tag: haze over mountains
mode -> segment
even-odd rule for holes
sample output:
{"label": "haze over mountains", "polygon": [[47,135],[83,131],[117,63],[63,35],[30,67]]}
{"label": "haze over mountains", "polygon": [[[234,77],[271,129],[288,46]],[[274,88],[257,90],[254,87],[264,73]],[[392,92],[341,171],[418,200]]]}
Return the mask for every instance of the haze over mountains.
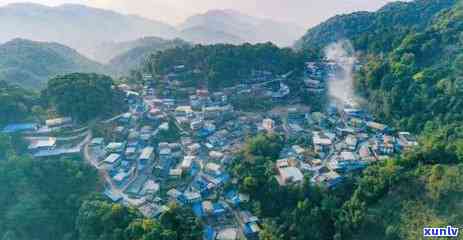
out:
{"label": "haze over mountains", "polygon": [[270,41],[281,46],[289,46],[303,34],[304,28],[288,23],[281,23],[249,16],[230,10],[216,10],[191,17],[177,28],[166,23],[148,19],[133,15],[126,15],[111,11],[84,6],[67,4],[54,7],[28,3],[19,3],[5,6],[0,8],[0,42],[5,42],[15,38],[22,38],[37,41],[57,42],[73,48],[91,58],[105,63],[117,55],[101,53],[99,49],[104,49],[104,44],[130,41],[145,37],[159,37],[165,39],[172,39],[178,37],[190,42],[207,44],[214,43],[231,43],[235,44],[247,42],[253,43]]}
{"label": "haze over mountains", "polygon": [[195,15],[187,19],[184,23],[179,26],[181,38],[194,42],[205,43],[216,43],[221,42],[242,43],[247,42],[254,43],[270,41],[281,46],[291,46],[304,32],[306,29],[295,24],[283,22],[278,22],[267,19],[256,18],[233,10],[212,10],[202,14]]}

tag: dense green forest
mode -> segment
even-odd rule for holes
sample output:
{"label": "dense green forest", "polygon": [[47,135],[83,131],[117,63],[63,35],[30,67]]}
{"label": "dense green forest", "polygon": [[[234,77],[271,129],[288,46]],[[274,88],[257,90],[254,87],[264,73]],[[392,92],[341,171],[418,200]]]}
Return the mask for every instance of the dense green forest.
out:
{"label": "dense green forest", "polygon": [[252,45],[250,44],[245,44],[237,46],[224,44],[210,45],[204,46],[202,45],[179,47],[167,50],[151,56],[144,65],[144,69],[156,75],[163,75],[174,72],[174,66],[183,65],[186,67],[181,71],[184,73],[180,79],[188,86],[203,87],[207,87],[214,90],[232,86],[241,83],[243,79],[250,77],[253,70],[265,71],[269,71],[275,74],[284,74],[293,70],[302,70],[303,66],[303,58],[302,53],[298,53],[288,48],[281,49],[270,43]]}
{"label": "dense green forest", "polygon": [[23,153],[27,152],[27,145],[21,142],[20,138],[0,135],[0,179],[1,183],[0,206],[0,238],[13,240],[42,239],[77,239],[74,235],[74,228],[78,210],[84,199],[94,192],[99,184],[96,170],[89,165],[84,164],[82,160],[75,158],[34,160]]}
{"label": "dense green forest", "polygon": [[76,72],[96,72],[101,73],[105,71],[103,66],[82,56],[76,51],[63,45],[55,43],[37,42],[21,39],[15,39],[0,45],[0,76],[0,80],[8,82],[12,84],[16,84],[22,87],[34,90],[45,87],[47,80],[51,77],[61,74]]}
{"label": "dense green forest", "polygon": [[37,104],[38,99],[38,95],[34,93],[21,88],[21,87],[14,85],[8,83],[0,80],[0,127],[8,123],[15,122],[30,120],[31,116],[30,112],[37,110],[36,108],[34,109],[35,104]]}
{"label": "dense green forest", "polygon": [[463,85],[463,8],[460,4],[452,9],[441,13],[425,31],[409,33],[394,49],[383,56],[373,55],[368,56],[364,66],[358,75],[356,83],[358,91],[370,100],[370,109],[378,116],[391,122],[400,127],[417,131],[423,128],[427,121],[435,121],[445,124],[463,121],[462,111],[463,107],[462,97]]}
{"label": "dense green forest", "polygon": [[58,76],[49,80],[46,88],[42,93],[42,98],[47,100],[59,113],[65,116],[70,116],[79,121],[85,122],[99,118],[109,117],[126,110],[127,105],[124,101],[124,96],[122,91],[118,90],[113,81],[110,77],[103,75],[79,73]]}
{"label": "dense green forest", "polygon": [[403,37],[412,32],[424,30],[435,18],[436,14],[452,7],[458,0],[416,0],[406,2],[399,1],[388,4],[376,12],[357,12],[350,14],[340,15],[332,18],[309,30],[296,44],[296,48],[303,50],[321,51],[330,43],[345,39],[350,40],[357,51],[373,52],[377,54],[390,51],[401,42]]}

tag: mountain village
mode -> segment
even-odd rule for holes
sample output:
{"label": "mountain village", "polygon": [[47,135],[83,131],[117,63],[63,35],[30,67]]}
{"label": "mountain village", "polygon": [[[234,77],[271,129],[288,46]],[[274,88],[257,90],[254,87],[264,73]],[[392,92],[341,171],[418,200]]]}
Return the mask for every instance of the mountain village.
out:
{"label": "mountain village", "polygon": [[[410,133],[396,131],[369,115],[367,111],[348,104],[331,104],[325,112],[312,112],[309,107],[297,104],[273,109],[269,111],[248,113],[235,110],[229,99],[235,95],[268,96],[275,102],[282,102],[292,94],[285,82],[285,76],[276,76],[264,71],[255,71],[252,80],[216,93],[203,89],[193,89],[187,100],[159,97],[150,85],[137,90],[125,84],[118,87],[125,91],[130,111],[101,122],[110,129],[108,136],[95,136],[90,127],[77,125],[70,117],[50,119],[43,124],[33,123],[21,123],[8,125],[2,132],[9,134],[22,134],[30,144],[28,150],[39,162],[42,157],[69,155],[81,155],[98,170],[105,182],[104,194],[113,202],[118,202],[137,208],[147,217],[157,218],[172,202],[191,207],[194,213],[204,224],[204,239],[256,239],[260,230],[258,218],[246,207],[250,200],[249,196],[240,192],[233,177],[228,170],[238,152],[242,150],[248,138],[265,133],[279,134],[301,140],[296,143],[287,142],[274,166],[278,183],[282,186],[301,184],[305,181],[328,188],[334,188],[343,181],[345,175],[354,173],[372,163],[379,161],[417,145],[417,141]],[[316,95],[325,92],[327,87],[323,64],[308,61],[305,72],[304,90]],[[172,85],[184,66],[178,66],[164,79]],[[153,78],[150,74],[144,74],[146,80]]]}

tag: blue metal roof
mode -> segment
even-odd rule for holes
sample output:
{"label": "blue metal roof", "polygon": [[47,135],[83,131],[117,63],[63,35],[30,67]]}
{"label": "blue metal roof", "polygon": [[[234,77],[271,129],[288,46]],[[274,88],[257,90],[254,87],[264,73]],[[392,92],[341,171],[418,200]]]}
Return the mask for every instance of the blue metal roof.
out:
{"label": "blue metal roof", "polygon": [[204,230],[203,239],[206,240],[214,240],[215,238],[216,233],[215,233],[214,229],[210,226],[206,226]]}
{"label": "blue metal roof", "polygon": [[34,130],[39,126],[35,123],[20,123],[18,124],[10,124],[5,127],[2,131],[4,133],[14,133],[24,131],[30,131]]}
{"label": "blue metal roof", "polygon": [[202,205],[199,201],[198,203],[196,203],[192,205],[192,209],[194,213],[196,216],[196,217],[200,218],[204,216]]}

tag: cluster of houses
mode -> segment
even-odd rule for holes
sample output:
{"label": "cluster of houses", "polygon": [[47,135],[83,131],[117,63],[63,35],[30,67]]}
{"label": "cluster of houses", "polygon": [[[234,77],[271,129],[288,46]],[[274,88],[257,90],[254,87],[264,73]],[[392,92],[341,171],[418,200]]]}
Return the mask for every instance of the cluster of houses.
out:
{"label": "cluster of houses", "polygon": [[[116,201],[124,201],[137,206],[147,216],[155,217],[167,209],[168,203],[172,202],[191,207],[195,215],[205,223],[204,239],[223,239],[256,238],[260,230],[259,220],[241,206],[249,201],[249,196],[239,193],[228,171],[230,165],[234,160],[235,153],[241,149],[246,138],[261,133],[274,133],[286,135],[288,139],[297,139],[297,141],[287,141],[275,166],[275,178],[282,187],[295,184],[301,184],[305,181],[330,188],[334,188],[343,181],[343,176],[362,169],[372,163],[417,145],[416,141],[410,133],[398,132],[375,120],[363,110],[346,106],[332,106],[325,112],[311,112],[310,108],[302,106],[286,107],[284,111],[248,113],[236,111],[229,100],[235,94],[253,94],[259,92],[261,79],[249,85],[243,84],[212,93],[205,89],[197,89],[184,99],[158,98],[151,87],[145,86],[142,92],[136,94],[127,89],[132,111],[121,116],[113,131],[125,134],[121,142],[106,143],[102,157],[104,163],[109,165],[108,172],[115,187],[121,191],[118,198],[113,197],[117,192],[108,188],[107,195]],[[325,92],[324,73],[324,66],[317,63],[307,63],[306,75],[310,78],[305,81],[304,88],[314,94]],[[274,80],[269,73],[255,72],[254,76],[270,81]],[[164,132],[176,132],[176,138],[163,140]],[[275,82],[280,85],[274,93],[285,89],[280,81]],[[177,77],[173,73],[167,80],[172,81]],[[99,144],[103,139],[93,139]]]}
{"label": "cluster of houses", "polygon": [[235,153],[241,149],[246,137],[257,134],[261,121],[251,116],[240,115],[229,103],[226,94],[218,92],[212,94],[203,89],[199,89],[184,102],[176,99],[158,98],[154,95],[154,90],[146,86],[143,91],[135,94],[132,90],[126,90],[130,111],[119,116],[112,124],[110,137],[92,139],[89,145],[92,157],[106,174],[108,181],[105,193],[110,200],[136,206],[147,217],[156,217],[168,209],[171,202],[190,207],[198,218],[202,219],[206,225],[205,239],[227,239],[256,238],[260,230],[258,219],[239,206],[249,201],[249,196],[238,191],[232,183],[228,168],[233,161]]}
{"label": "cluster of houses", "polygon": [[[274,167],[276,181],[283,187],[308,181],[313,184],[322,185],[332,189],[342,182],[345,174],[361,170],[370,164],[418,145],[414,136],[406,132],[398,132],[375,120],[364,110],[347,106],[332,106],[325,112],[313,112],[307,107],[294,105],[267,112],[246,113],[234,110],[230,99],[237,95],[259,96],[263,94],[274,99],[282,99],[291,93],[283,81],[290,73],[278,77],[267,71],[253,71],[251,78],[242,84],[212,93],[205,89],[192,89],[183,100],[156,96],[155,89],[149,86],[136,90],[127,85],[119,86],[126,94],[130,110],[106,122],[110,131],[88,141],[89,157],[104,174],[106,182],[105,194],[110,200],[137,207],[146,217],[157,217],[165,211],[172,202],[192,208],[193,212],[205,224],[204,239],[257,239],[260,231],[260,220],[245,208],[250,200],[248,195],[239,192],[236,183],[228,171],[236,153],[242,149],[247,138],[262,133],[284,134],[287,140]],[[11,124],[2,129],[5,134],[21,133],[31,136],[29,150],[37,157],[82,153],[82,139],[89,135],[88,129],[73,129],[73,122],[71,118],[49,119],[43,125],[33,124]],[[303,88],[311,94],[323,93],[325,89],[323,64],[308,61],[306,65],[306,77]],[[180,65],[175,67],[172,73],[163,77],[172,86],[185,70],[185,66]],[[75,130],[75,136],[67,138],[54,137],[51,133],[68,128]],[[143,78],[148,81],[154,77],[146,73]],[[79,144],[69,144],[70,140]]]}
{"label": "cluster of houses", "polygon": [[[361,170],[370,164],[387,158],[393,155],[412,148],[418,145],[417,141],[413,135],[407,132],[398,132],[384,124],[374,121],[372,117],[362,110],[353,108],[332,106],[326,113],[315,112],[302,117],[306,123],[296,125],[302,128],[303,136],[310,136],[310,141],[300,145],[286,145],[280,155],[280,159],[275,163],[276,177],[279,184],[283,186],[290,184],[299,184],[305,181],[304,175],[312,176],[310,180],[313,184],[318,184],[331,188],[342,182],[344,175],[350,173]],[[265,131],[286,133],[282,129],[288,129],[291,124],[291,118],[284,120],[273,118],[262,121],[262,127]],[[281,122],[282,127],[278,126],[277,122]]]}
{"label": "cluster of houses", "polygon": [[86,128],[76,129],[76,126],[71,118],[67,117],[57,118],[49,119],[41,123],[13,123],[7,125],[0,131],[5,134],[18,134],[24,137],[24,138],[28,144],[28,150],[31,155],[36,158],[67,156],[72,156],[79,155],[83,146],[84,140],[88,133]]}

